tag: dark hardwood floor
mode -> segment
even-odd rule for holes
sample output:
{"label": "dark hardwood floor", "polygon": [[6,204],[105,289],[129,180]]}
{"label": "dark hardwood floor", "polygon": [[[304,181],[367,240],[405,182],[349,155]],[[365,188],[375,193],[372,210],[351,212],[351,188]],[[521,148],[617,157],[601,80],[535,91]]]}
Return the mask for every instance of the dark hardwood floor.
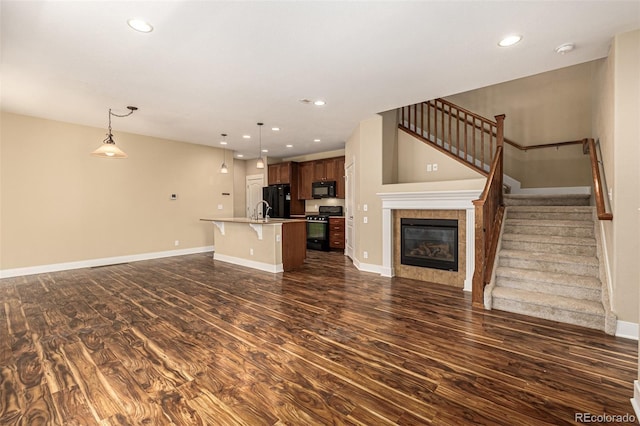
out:
{"label": "dark hardwood floor", "polygon": [[502,312],[471,309],[470,295],[457,289],[405,279],[391,279],[357,271],[342,254],[311,252],[302,270],[274,275],[213,261],[209,254],[195,255],[0,280],[0,424],[50,425],[236,425],[386,424],[507,425],[576,424],[576,413],[621,415],[634,412],[628,399],[633,396],[633,380],[637,378],[637,342],[591,330]]}

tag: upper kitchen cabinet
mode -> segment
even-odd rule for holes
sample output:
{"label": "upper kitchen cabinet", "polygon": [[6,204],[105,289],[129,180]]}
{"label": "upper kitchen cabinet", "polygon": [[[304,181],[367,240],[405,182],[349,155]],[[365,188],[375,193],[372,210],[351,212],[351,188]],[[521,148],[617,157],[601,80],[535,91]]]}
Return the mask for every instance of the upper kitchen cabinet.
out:
{"label": "upper kitchen cabinet", "polygon": [[314,181],[314,170],[315,166],[314,161],[307,161],[299,164],[299,187],[298,198],[302,200],[312,200],[312,184]]}
{"label": "upper kitchen cabinet", "polygon": [[337,157],[304,162],[299,163],[299,188],[298,197],[302,200],[313,200],[311,188],[313,182],[326,181],[336,181],[336,198],[345,198],[345,187],[344,174],[345,156]]}
{"label": "upper kitchen cabinet", "polygon": [[279,184],[291,184],[291,177],[295,175],[292,172],[293,164],[295,163],[289,162],[283,162],[285,163],[272,164],[268,166],[268,185]]}
{"label": "upper kitchen cabinet", "polygon": [[341,158],[344,165],[344,157],[336,157],[336,158],[323,159],[314,161],[314,181],[337,181],[339,176],[342,176],[344,173],[338,171],[338,165],[340,158]]}

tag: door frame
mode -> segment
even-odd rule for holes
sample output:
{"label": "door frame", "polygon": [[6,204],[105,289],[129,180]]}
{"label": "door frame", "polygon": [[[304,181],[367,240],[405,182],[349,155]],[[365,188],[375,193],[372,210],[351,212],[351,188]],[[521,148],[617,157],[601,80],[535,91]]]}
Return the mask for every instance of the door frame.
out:
{"label": "door frame", "polygon": [[345,255],[354,260],[355,225],[354,216],[355,186],[355,157],[353,157],[351,162],[345,166],[345,236]]}
{"label": "door frame", "polygon": [[[256,174],[252,175],[246,175],[246,186],[245,209],[246,218],[250,218],[253,212],[252,210],[253,206],[251,206],[250,193],[250,184],[259,184],[261,188],[265,186],[264,183],[264,174]],[[262,199],[262,196],[259,197]]]}

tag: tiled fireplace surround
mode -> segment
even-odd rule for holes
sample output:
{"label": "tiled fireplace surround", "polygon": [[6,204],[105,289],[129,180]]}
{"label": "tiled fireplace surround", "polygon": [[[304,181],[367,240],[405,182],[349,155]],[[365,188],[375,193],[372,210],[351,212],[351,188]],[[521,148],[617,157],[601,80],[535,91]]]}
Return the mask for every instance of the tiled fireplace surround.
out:
{"label": "tiled fireplace surround", "polygon": [[[382,219],[383,231],[382,240],[383,259],[382,276],[399,276],[418,280],[434,282],[463,288],[470,292],[474,268],[475,218],[475,212],[472,201],[479,198],[481,191],[477,190],[470,191],[446,191],[391,193],[379,193],[382,203],[383,215]],[[458,219],[458,241],[459,267],[457,272],[447,271],[404,265],[400,264],[400,219],[405,217],[418,218]]]}

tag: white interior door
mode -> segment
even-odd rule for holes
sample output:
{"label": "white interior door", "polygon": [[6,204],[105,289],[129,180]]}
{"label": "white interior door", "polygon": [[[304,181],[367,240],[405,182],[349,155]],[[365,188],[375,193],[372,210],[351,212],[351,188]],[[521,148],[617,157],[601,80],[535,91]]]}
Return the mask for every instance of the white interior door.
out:
{"label": "white interior door", "polygon": [[[253,215],[255,207],[263,198],[263,193],[262,189],[264,185],[264,175],[260,174],[261,175],[250,175],[246,177],[246,185],[247,189],[246,194],[246,217],[249,218]],[[258,213],[260,218],[262,217],[262,208]]]}
{"label": "white interior door", "polygon": [[345,254],[353,260],[354,256],[354,217],[353,210],[355,191],[354,166],[354,159],[346,168],[346,180],[345,191],[346,189],[345,200],[346,231],[345,240]]}

